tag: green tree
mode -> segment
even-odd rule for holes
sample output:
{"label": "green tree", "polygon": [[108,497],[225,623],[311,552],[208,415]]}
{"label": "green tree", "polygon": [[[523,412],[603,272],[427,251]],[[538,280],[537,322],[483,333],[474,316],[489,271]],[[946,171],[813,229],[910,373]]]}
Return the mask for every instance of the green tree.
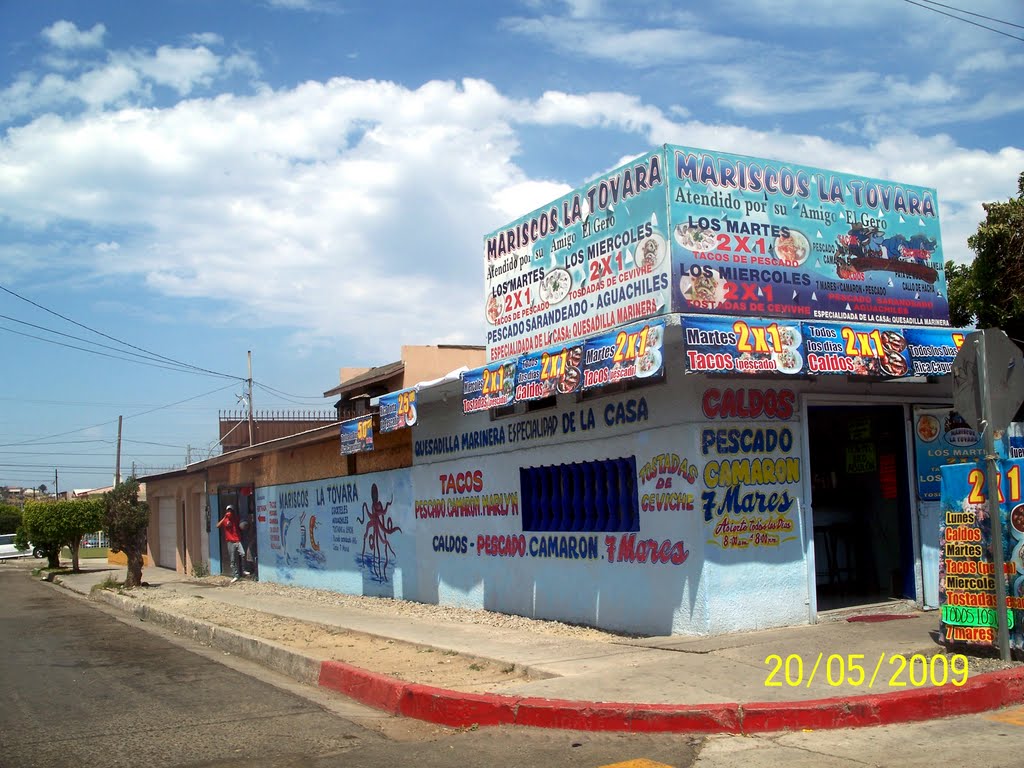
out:
{"label": "green tree", "polygon": [[49,568],[59,568],[59,553],[63,546],[70,547],[72,554],[72,569],[79,573],[79,549],[82,537],[100,529],[102,524],[102,503],[97,499],[31,501],[26,504],[23,515],[23,529],[28,539],[36,546],[43,546],[47,553]]}
{"label": "green tree", "polygon": [[0,533],[7,533],[16,532],[22,522],[22,512],[19,507],[5,503],[0,503]]}
{"label": "green tree", "polygon": [[109,538],[111,552],[125,552],[127,560],[127,576],[124,586],[130,588],[142,585],[142,575],[143,559],[148,543],[149,509],[147,502],[138,500],[139,482],[133,477],[119,484],[112,490],[103,495],[104,519],[104,526]]}
{"label": "green tree", "polygon": [[1019,343],[1024,339],[1024,263],[1024,173],[1021,173],[1018,182],[1018,196],[1007,201],[983,204],[987,219],[980,223],[977,232],[968,239],[968,244],[977,256],[970,265],[958,265],[947,261],[946,270],[951,321],[955,325],[969,325],[973,322],[980,328],[999,327]]}

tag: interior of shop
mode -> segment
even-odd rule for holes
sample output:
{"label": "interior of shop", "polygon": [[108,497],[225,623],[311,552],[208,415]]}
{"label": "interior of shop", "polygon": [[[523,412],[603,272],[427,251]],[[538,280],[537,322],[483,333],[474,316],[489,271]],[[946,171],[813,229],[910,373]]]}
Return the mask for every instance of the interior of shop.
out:
{"label": "interior of shop", "polygon": [[904,410],[902,406],[811,406],[808,423],[811,470],[817,604],[819,612],[904,598],[915,598],[914,563]]}

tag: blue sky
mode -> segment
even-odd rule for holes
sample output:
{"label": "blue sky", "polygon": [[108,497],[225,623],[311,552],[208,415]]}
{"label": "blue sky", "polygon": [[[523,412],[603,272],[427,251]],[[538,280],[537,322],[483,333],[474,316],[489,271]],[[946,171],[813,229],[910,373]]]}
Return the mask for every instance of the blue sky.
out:
{"label": "blue sky", "polygon": [[53,486],[56,468],[60,489],[104,486],[112,480],[118,415],[125,416],[122,467],[154,472],[216,451],[217,411],[239,408],[248,350],[252,350],[256,408],[329,409],[321,393],[337,384],[339,366],[381,364],[399,358],[400,344],[483,343],[483,235],[659,143],[673,143],[784,160],[937,188],[946,258],[970,261],[966,240],[983,218],[982,202],[1012,197],[1024,162],[1024,26],[1024,12],[1016,0],[971,2],[739,0],[611,3],[598,0],[424,3],[323,0],[171,0],[149,3],[0,0],[0,287],[0,342],[5,362],[0,393],[0,485]]}

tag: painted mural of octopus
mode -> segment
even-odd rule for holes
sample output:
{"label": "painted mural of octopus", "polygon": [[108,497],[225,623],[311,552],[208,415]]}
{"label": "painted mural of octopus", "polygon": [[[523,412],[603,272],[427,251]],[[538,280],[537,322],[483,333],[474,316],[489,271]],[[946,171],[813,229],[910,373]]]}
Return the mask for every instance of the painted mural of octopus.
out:
{"label": "painted mural of octopus", "polygon": [[[387,570],[391,556],[396,554],[387,539],[392,533],[401,532],[401,528],[394,525],[390,517],[385,516],[393,500],[389,500],[385,505],[379,499],[377,484],[371,486],[371,504],[369,508],[364,501],[362,508],[364,517],[358,519],[358,524],[366,524],[361,561],[367,564],[374,579],[382,583],[387,581]],[[370,553],[367,557],[367,546],[369,546]]]}

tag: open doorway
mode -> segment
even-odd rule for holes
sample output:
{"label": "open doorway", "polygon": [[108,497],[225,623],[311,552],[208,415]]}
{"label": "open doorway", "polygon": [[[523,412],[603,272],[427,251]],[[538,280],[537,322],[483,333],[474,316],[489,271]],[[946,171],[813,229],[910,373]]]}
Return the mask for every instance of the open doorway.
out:
{"label": "open doorway", "polygon": [[[246,556],[241,568],[256,578],[258,563],[255,505],[255,499],[252,485],[241,487],[223,487],[218,490],[218,510],[221,517],[229,504],[237,511],[242,543]],[[223,531],[218,530],[221,570],[221,575],[230,575],[232,571],[227,546]]]}
{"label": "open doorway", "polygon": [[898,598],[915,598],[914,560],[904,407],[903,406],[813,406],[807,411],[813,511],[817,603],[819,612]]}

